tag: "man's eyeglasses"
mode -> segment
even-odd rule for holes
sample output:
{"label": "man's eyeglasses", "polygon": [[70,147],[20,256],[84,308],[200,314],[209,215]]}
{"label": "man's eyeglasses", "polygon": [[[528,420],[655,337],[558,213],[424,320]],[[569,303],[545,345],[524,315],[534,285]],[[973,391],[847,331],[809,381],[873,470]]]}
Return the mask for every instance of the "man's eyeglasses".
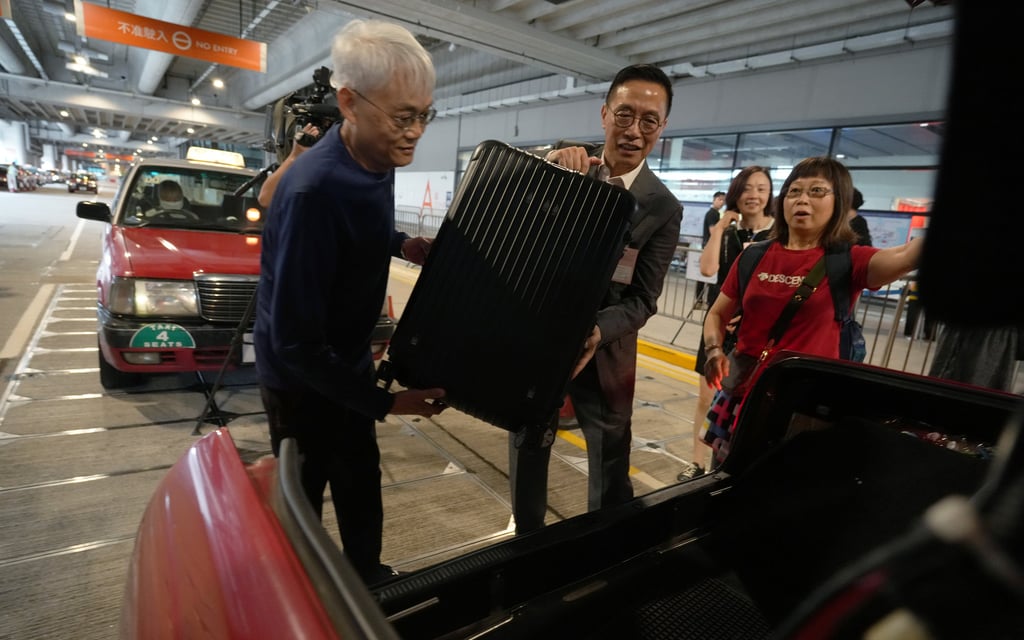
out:
{"label": "man's eyeglasses", "polygon": [[[818,199],[822,198],[834,192],[833,190],[822,186],[815,186],[806,190],[807,197]],[[796,199],[801,197],[806,191],[802,188],[792,187],[786,192],[785,197],[788,199]]]}
{"label": "man's eyeglasses", "polygon": [[625,129],[630,127],[635,121],[639,120],[638,128],[641,132],[647,134],[655,133],[661,126],[661,121],[653,115],[648,115],[638,116],[631,111],[625,110],[613,111],[613,120],[616,126]]}
{"label": "man's eyeglasses", "polygon": [[437,111],[432,107],[421,113],[417,114],[404,116],[391,114],[386,111],[357,90],[352,89],[353,92],[369,104],[386,115],[402,130],[407,130],[411,128],[415,122],[419,122],[424,128],[436,117]]}

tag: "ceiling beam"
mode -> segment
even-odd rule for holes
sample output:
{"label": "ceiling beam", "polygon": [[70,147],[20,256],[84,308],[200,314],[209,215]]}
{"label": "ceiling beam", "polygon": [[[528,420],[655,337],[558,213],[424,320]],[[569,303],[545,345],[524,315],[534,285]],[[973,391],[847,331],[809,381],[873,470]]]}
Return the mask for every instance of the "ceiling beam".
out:
{"label": "ceiling beam", "polygon": [[364,17],[386,19],[403,24],[414,33],[419,33],[491,53],[515,61],[540,67],[554,73],[599,80],[610,80],[620,68],[629,64],[629,60],[613,53],[486,11],[456,0],[375,0],[371,1],[335,0],[335,4],[354,14]]}
{"label": "ceiling beam", "polygon": [[[190,104],[149,96],[132,95],[116,91],[24,77],[0,72],[0,80],[5,80],[8,91],[7,100],[43,103],[67,108],[74,117],[75,121],[93,126],[102,126],[101,122],[94,122],[89,120],[100,116],[92,114],[103,114],[108,118],[125,113],[157,120],[171,120],[191,124],[195,126],[221,127],[227,130],[250,133],[264,130],[264,113],[205,106],[197,108]],[[33,114],[29,119],[37,119]]]}

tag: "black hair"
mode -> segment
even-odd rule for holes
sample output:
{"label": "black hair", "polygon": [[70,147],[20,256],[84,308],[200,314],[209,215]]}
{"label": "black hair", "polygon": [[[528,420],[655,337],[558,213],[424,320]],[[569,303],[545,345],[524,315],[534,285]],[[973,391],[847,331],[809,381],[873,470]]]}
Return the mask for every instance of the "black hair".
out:
{"label": "black hair", "polygon": [[862,193],[858,189],[854,188],[853,191],[853,195],[851,204],[851,208],[855,210],[860,210],[864,203],[864,199]]}
{"label": "black hair", "polygon": [[638,80],[653,82],[659,84],[665,89],[667,101],[665,117],[669,115],[672,106],[673,92],[671,81],[662,69],[653,64],[636,64],[622,68],[613,79],[606,95],[606,104],[614,91],[621,85],[629,81]]}
{"label": "black hair", "polygon": [[784,206],[784,199],[794,181],[803,178],[821,178],[830,182],[833,189],[833,212],[822,233],[821,246],[829,249],[841,243],[853,244],[857,237],[847,221],[848,204],[852,203],[854,191],[851,175],[845,165],[829,156],[806,158],[798,163],[784,182],[777,198],[773,236],[785,245],[789,240],[789,226],[785,219]]}

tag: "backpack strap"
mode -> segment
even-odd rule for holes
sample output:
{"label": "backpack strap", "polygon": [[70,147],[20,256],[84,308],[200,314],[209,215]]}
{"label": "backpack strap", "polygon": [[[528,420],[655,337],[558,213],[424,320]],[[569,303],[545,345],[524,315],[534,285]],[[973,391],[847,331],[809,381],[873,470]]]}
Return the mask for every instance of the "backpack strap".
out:
{"label": "backpack strap", "polygon": [[737,302],[739,311],[742,311],[742,302],[748,282],[753,275],[754,270],[764,256],[773,240],[763,240],[749,244],[737,257],[738,281],[739,294]]}
{"label": "backpack strap", "polygon": [[851,304],[852,272],[852,260],[850,254],[850,244],[843,243],[834,247],[826,252],[826,272],[834,305],[834,317],[836,321],[845,322],[848,317]]}

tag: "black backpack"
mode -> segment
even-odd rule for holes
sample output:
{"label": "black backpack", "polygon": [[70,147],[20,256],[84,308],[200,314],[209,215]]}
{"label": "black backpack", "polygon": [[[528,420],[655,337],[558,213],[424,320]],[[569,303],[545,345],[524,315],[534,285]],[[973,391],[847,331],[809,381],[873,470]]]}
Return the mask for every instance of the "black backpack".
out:
{"label": "black backpack", "polygon": [[[866,358],[866,343],[861,325],[849,314],[851,299],[850,294],[852,274],[852,264],[849,245],[841,245],[830,250],[826,254],[825,264],[834,306],[834,319],[840,323],[840,337],[839,354],[842,359],[861,363]],[[737,258],[739,300],[741,305],[746,286],[753,274],[754,270],[766,252],[772,240],[765,240],[750,244]]]}

